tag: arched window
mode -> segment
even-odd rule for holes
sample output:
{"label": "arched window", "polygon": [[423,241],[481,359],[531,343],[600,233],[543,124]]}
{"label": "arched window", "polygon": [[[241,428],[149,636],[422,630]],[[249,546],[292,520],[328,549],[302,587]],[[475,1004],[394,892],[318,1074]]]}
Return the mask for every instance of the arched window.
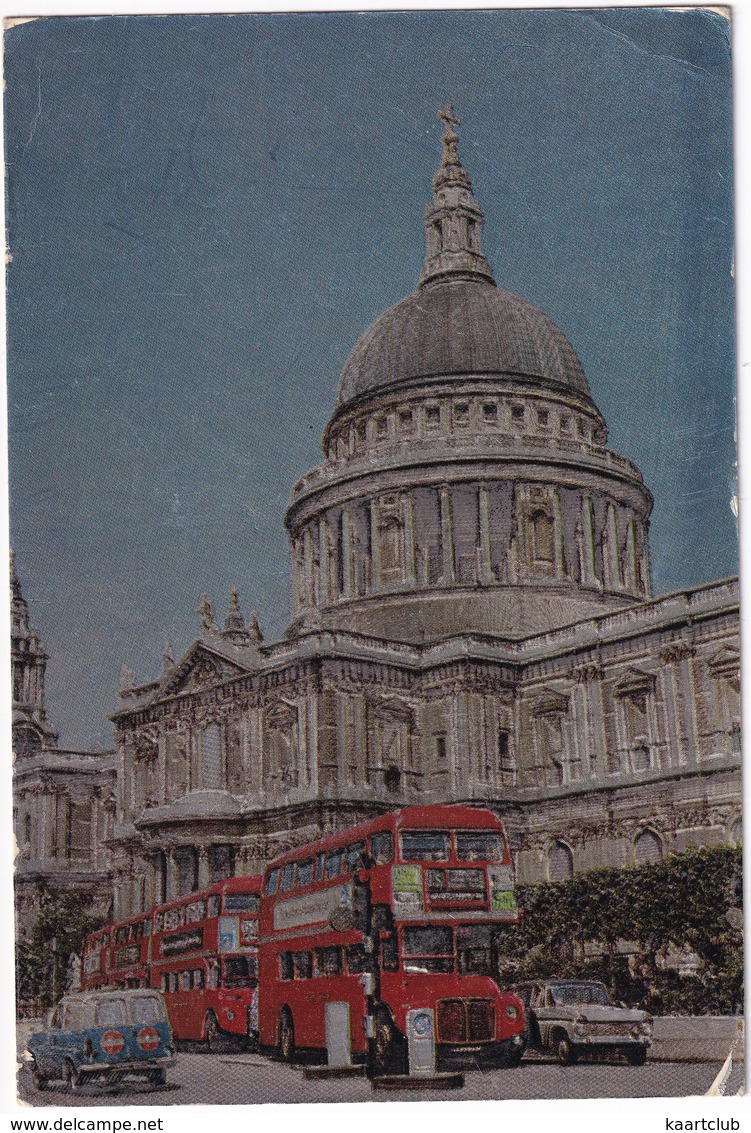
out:
{"label": "arched window", "polygon": [[222,766],[222,755],[221,730],[218,724],[212,723],[205,727],[202,734],[201,785],[204,789],[221,789],[223,785]]}
{"label": "arched window", "polygon": [[661,840],[655,832],[647,829],[640,833],[634,842],[634,857],[637,864],[646,863],[661,860],[663,853],[663,849]]}
{"label": "arched window", "polygon": [[552,565],[554,561],[554,532],[552,519],[544,510],[536,510],[531,517],[533,553],[533,559],[536,564]]}
{"label": "arched window", "polygon": [[194,847],[178,847],[175,851],[175,861],[177,869],[177,896],[187,895],[196,890],[198,881],[197,866],[197,855]]}
{"label": "arched window", "polygon": [[550,881],[564,881],[573,876],[573,855],[569,847],[562,842],[556,841],[549,847],[547,856],[548,860],[548,877]]}

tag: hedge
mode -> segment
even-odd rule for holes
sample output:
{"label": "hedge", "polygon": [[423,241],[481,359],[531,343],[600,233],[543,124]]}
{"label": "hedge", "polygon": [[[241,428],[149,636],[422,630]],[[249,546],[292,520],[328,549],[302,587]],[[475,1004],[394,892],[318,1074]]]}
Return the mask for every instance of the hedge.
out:
{"label": "hedge", "polygon": [[[575,876],[564,882],[517,886],[520,920],[516,926],[505,926],[499,937],[500,972],[504,981],[549,977],[602,979],[615,1000],[645,1007],[655,1013],[735,1013],[743,1008],[743,931],[730,925],[728,910],[742,908],[742,852],[738,846],[723,845],[670,856],[657,862],[621,869],[599,869]],[[695,974],[681,976],[663,963],[668,952],[692,952],[700,959]],[[731,920],[738,925],[738,916],[731,913]]]}

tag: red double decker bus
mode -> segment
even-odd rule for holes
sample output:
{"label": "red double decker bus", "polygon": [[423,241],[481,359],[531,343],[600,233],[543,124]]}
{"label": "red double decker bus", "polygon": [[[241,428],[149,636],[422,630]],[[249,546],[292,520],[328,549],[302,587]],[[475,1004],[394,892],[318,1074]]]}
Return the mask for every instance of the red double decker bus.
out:
{"label": "red double decker bus", "polygon": [[142,914],[111,926],[107,965],[107,985],[122,988],[149,987],[149,970],[151,921],[148,915]]}
{"label": "red double decker bus", "polygon": [[238,877],[219,882],[204,890],[159,906],[153,910],[149,969],[150,985],[163,992],[173,1033],[180,1040],[203,1040],[210,1050],[222,1034],[240,1036],[253,1043],[257,1036],[258,945],[261,879],[257,877]]}
{"label": "red double decker bus", "polygon": [[502,824],[490,811],[466,806],[409,807],[281,855],[265,869],[261,922],[260,965],[260,1043],[290,1061],[301,1051],[327,1051],[327,1016],[332,1019],[332,1005],[347,1020],[349,1048],[353,1060],[368,1056],[376,1073],[408,1069],[408,1017],[432,1020],[436,1064],[441,1068],[519,1064],[526,1043],[522,1001],[498,987],[497,929],[517,919],[510,855]]}
{"label": "red double decker bus", "polygon": [[81,984],[83,989],[90,990],[106,987],[108,983],[109,955],[111,927],[107,926],[88,935],[84,940],[81,971]]}

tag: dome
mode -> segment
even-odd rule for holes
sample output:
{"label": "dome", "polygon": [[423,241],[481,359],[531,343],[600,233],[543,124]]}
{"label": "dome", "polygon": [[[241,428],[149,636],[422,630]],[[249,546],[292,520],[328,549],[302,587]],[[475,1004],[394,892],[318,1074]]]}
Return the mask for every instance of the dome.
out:
{"label": "dome", "polygon": [[589,388],[580,363],[571,345],[549,318],[524,299],[498,288],[490,281],[445,277],[423,286],[384,312],[361,337],[345,361],[338,388],[337,408],[362,397],[419,379],[464,374],[489,374],[534,381],[591,399]]}

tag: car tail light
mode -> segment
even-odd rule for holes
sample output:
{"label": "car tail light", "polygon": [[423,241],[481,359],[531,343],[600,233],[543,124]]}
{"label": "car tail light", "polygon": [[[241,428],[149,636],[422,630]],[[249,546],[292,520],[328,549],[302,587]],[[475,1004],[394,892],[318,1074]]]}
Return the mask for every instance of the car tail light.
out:
{"label": "car tail light", "polygon": [[467,1036],[466,1017],[464,1003],[459,1000],[447,1000],[438,1004],[438,1037],[440,1042],[453,1043],[466,1041]]}
{"label": "car tail light", "polygon": [[488,1001],[473,1001],[468,1004],[468,1036],[470,1041],[487,1041],[493,1039],[495,1030],[495,1013],[492,1004]]}

